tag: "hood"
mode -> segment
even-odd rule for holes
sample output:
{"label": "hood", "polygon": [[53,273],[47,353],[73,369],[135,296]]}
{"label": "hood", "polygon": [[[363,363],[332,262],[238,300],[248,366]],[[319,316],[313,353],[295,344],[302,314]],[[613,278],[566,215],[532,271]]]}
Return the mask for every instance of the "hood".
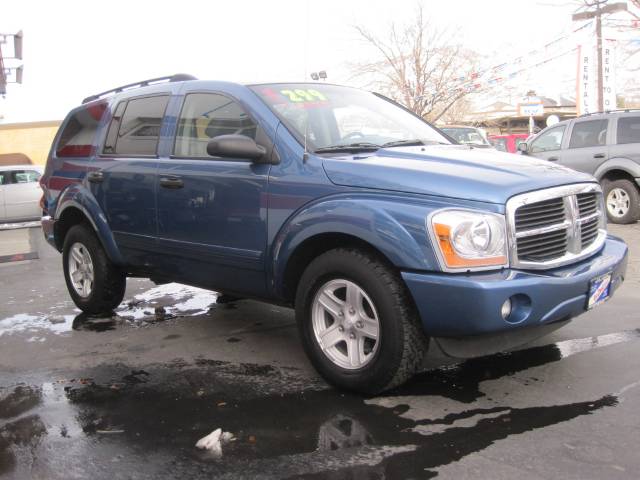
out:
{"label": "hood", "polygon": [[323,158],[323,165],[330,180],[337,185],[457,198],[493,203],[504,204],[511,196],[528,191],[574,183],[595,181],[593,177],[544,160],[539,160],[526,156],[500,152],[492,149],[480,149],[457,145],[436,145],[381,149],[372,154],[367,153]]}

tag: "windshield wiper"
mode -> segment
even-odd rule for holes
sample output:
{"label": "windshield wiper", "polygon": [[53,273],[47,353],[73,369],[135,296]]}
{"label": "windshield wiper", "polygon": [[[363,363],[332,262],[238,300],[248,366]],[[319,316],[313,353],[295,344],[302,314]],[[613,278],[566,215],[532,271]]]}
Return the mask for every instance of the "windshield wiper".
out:
{"label": "windshield wiper", "polygon": [[425,145],[425,142],[419,139],[406,139],[408,140],[403,140],[391,141],[383,144],[382,147],[384,148],[400,146],[420,146]]}
{"label": "windshield wiper", "polygon": [[379,149],[380,145],[368,142],[358,142],[349,144],[337,145],[322,147],[315,150],[314,153],[348,152],[374,151]]}

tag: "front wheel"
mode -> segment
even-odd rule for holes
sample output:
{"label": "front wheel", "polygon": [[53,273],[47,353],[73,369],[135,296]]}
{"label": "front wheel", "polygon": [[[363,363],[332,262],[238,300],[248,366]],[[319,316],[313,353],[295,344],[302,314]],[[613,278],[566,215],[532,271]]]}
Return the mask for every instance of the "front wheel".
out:
{"label": "front wheel", "polygon": [[110,312],[119,305],[124,296],[126,285],[126,275],[110,261],[94,232],[86,224],[72,226],[65,237],[63,248],[63,267],[65,279],[69,293],[77,307],[87,314],[101,314]]}
{"label": "front wheel", "polygon": [[320,256],[310,263],[301,278],[296,297],[296,315],[305,350],[316,369],[330,383],[341,388],[368,394],[375,394],[401,384],[413,375],[420,366],[429,343],[422,331],[415,308],[401,279],[394,270],[373,255],[354,249],[334,249]]}
{"label": "front wheel", "polygon": [[624,224],[635,223],[640,217],[640,194],[637,187],[629,180],[625,179],[621,179],[613,181],[608,181],[604,183],[604,196],[607,215],[610,222],[618,224]]}

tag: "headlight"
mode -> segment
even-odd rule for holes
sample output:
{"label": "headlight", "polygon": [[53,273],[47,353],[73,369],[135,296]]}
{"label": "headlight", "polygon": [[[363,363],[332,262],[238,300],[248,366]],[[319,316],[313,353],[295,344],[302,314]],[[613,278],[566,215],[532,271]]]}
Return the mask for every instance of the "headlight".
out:
{"label": "headlight", "polygon": [[437,212],[430,217],[430,231],[440,258],[447,270],[460,270],[481,269],[489,267],[499,267],[507,265],[507,249],[505,220],[503,215],[464,210],[447,209]]}

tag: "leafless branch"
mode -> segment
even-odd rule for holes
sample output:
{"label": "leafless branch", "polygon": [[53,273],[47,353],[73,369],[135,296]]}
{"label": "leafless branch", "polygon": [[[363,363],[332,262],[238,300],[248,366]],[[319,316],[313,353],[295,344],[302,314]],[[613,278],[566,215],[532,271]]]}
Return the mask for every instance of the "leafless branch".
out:
{"label": "leafless branch", "polygon": [[474,54],[464,49],[454,41],[454,36],[450,31],[432,26],[422,4],[417,4],[414,19],[405,25],[391,24],[385,37],[372,33],[362,26],[356,26],[355,30],[372,49],[376,58],[372,61],[353,65],[354,76],[368,78],[368,85],[375,86],[419,115],[432,120],[440,118],[458,101],[469,94],[469,90],[456,88],[461,82],[460,77],[468,78],[477,67]]}

